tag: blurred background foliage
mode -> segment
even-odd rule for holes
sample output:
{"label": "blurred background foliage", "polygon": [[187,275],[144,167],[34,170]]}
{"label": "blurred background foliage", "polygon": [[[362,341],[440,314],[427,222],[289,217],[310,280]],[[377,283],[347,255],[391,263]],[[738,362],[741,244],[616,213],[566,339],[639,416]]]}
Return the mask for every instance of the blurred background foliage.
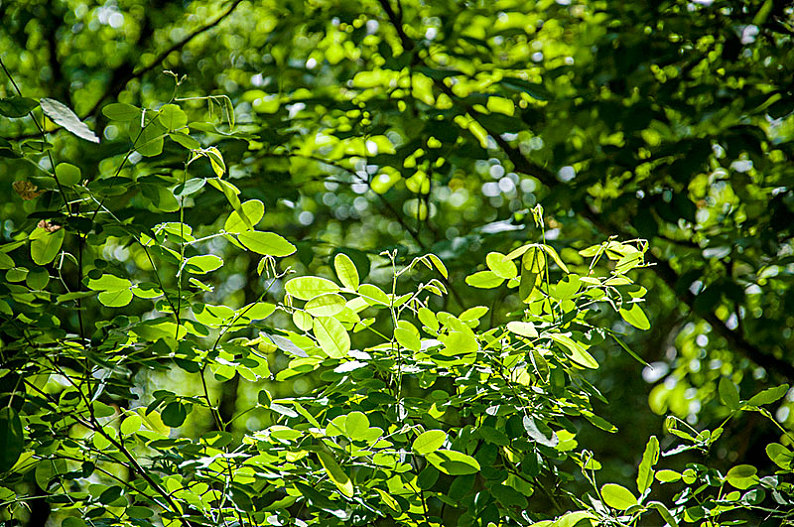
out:
{"label": "blurred background foliage", "polygon": [[[546,211],[546,238],[569,261],[579,258],[575,250],[613,236],[650,239],[652,265],[638,282],[646,285],[652,330],[641,334],[607,312],[603,323],[622,333],[649,366],[641,365],[608,340],[596,351],[601,367],[591,378],[610,403],[609,414],[621,431],[617,441],[600,431],[582,431],[607,473],[631,475],[648,434],[660,434],[663,415],[669,412],[697,427],[713,426],[726,416],[716,394],[719,377],[731,377],[745,397],[771,385],[794,380],[794,241],[794,77],[793,12],[790,2],[775,0],[559,1],[271,0],[260,1],[0,0],[0,54],[25,97],[53,97],[73,108],[103,138],[98,149],[65,132],[46,135],[58,157],[78,166],[96,185],[118,168],[112,157],[127,151],[129,136],[100,112],[108,102],[125,102],[154,109],[176,95],[192,121],[204,121],[244,199],[261,199],[268,207],[263,226],[295,241],[298,253],[284,262],[298,271],[329,275],[334,254],[344,251],[375,281],[390,275],[378,253],[395,249],[403,260],[432,250],[450,268],[451,302],[463,308],[488,304],[497,318],[520,305],[517,298],[469,288],[462,280],[489,251],[507,252],[521,241],[541,239],[528,210],[540,202]],[[11,190],[13,181],[36,181],[36,168],[5,156],[11,143],[35,150],[43,138],[29,118],[0,119],[0,243],[35,225],[34,205]],[[124,171],[136,184],[119,190],[115,210],[134,223],[151,226],[166,220],[151,207],[168,210],[169,198],[146,178],[166,178],[183,164],[174,144],[174,156],[138,166],[137,153]],[[775,430],[745,417],[733,421],[710,462],[727,467],[737,461],[770,465],[759,446],[777,437]],[[225,266],[207,299],[237,307],[254,300],[261,290],[254,260],[243,254]],[[186,222],[215,232],[225,219],[215,212],[226,204],[218,193],[204,193],[186,209]],[[225,417],[256,399],[255,384],[235,379],[215,386]],[[113,253],[93,257],[121,261],[130,274],[147,268],[146,256],[133,246],[118,245]],[[141,372],[140,394],[177,382],[198,382],[169,373]],[[274,394],[306,393],[310,387],[304,378],[266,383]],[[778,421],[792,428],[793,391],[772,410]],[[209,417],[196,412],[182,431],[197,435],[210,426]],[[255,413],[234,422],[239,431],[258,429],[263,424]],[[0,97],[16,95],[8,76],[3,76]],[[219,238],[212,251],[225,255],[226,242]],[[88,314],[95,322],[113,311]]]}

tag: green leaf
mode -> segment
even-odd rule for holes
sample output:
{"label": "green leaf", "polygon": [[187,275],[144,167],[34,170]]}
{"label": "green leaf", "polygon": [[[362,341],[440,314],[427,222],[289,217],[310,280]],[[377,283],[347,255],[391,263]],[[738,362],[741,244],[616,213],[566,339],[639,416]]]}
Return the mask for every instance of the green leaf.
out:
{"label": "green leaf", "polygon": [[11,118],[19,118],[28,115],[38,104],[38,102],[30,98],[18,96],[14,96],[7,98],[0,98],[0,115]]}
{"label": "green leaf", "polygon": [[121,278],[111,274],[104,274],[97,279],[89,279],[87,286],[90,289],[97,291],[116,291],[130,288],[133,284],[129,280]]}
{"label": "green leaf", "polygon": [[201,151],[210,161],[211,167],[218,178],[222,177],[226,170],[226,166],[222,156],[219,150],[215,147],[209,147]]}
{"label": "green leaf", "polygon": [[492,271],[481,271],[466,277],[465,282],[472,287],[484,289],[491,289],[497,287],[503,283],[504,279],[496,274]]}
{"label": "green leaf", "polygon": [[426,459],[441,472],[450,475],[455,476],[475,474],[480,471],[480,466],[476,459],[461,452],[451,450],[441,449],[426,454]]}
{"label": "green leaf", "polygon": [[161,414],[161,419],[165,425],[173,428],[181,426],[184,422],[187,416],[187,412],[185,406],[178,402],[171,402],[166,405]]}
{"label": "green leaf", "polygon": [[567,274],[571,273],[570,272],[566,265],[561,259],[558,254],[553,247],[544,244],[542,247],[547,254],[548,254],[561,270]]}
{"label": "green leaf", "polygon": [[335,484],[342,494],[348,497],[352,497],[354,493],[354,487],[351,480],[330,454],[321,451],[317,453],[319,459],[321,464],[331,480]]}
{"label": "green leaf", "polygon": [[185,263],[185,269],[192,274],[205,274],[221,268],[223,265],[223,259],[215,255],[201,255],[188,258]]}
{"label": "green leaf", "polygon": [[389,298],[381,289],[374,285],[370,284],[364,284],[359,287],[358,294],[370,305],[389,305]]}
{"label": "green leaf", "polygon": [[345,433],[347,438],[353,440],[360,440],[367,437],[370,424],[369,420],[364,413],[358,411],[347,414],[345,421]]}
{"label": "green leaf", "polygon": [[769,443],[765,449],[768,456],[776,465],[785,470],[790,470],[792,466],[792,462],[794,459],[794,453],[784,446],[778,443]]}
{"label": "green leaf", "polygon": [[186,133],[178,132],[168,134],[171,139],[183,147],[188,150],[197,150],[201,148],[201,144],[195,139]]}
{"label": "green leaf", "polygon": [[132,291],[129,289],[124,290],[103,291],[99,293],[98,297],[99,302],[107,307],[117,308],[126,306],[130,303],[133,297]]}
{"label": "green leaf", "polygon": [[61,185],[68,186],[73,186],[81,182],[82,177],[80,168],[74,165],[67,163],[61,163],[56,166],[55,171],[56,176]]}
{"label": "green leaf", "polygon": [[270,303],[262,302],[259,302],[251,304],[239,309],[238,312],[242,318],[250,320],[262,320],[267,318],[276,310],[276,306]]}
{"label": "green leaf", "polygon": [[237,235],[238,241],[248,249],[259,254],[277,257],[284,257],[293,254],[296,250],[295,246],[279,235],[271,232],[251,231],[242,232]]}
{"label": "green leaf", "polygon": [[656,472],[654,477],[659,481],[663,483],[675,482],[681,480],[682,476],[679,472],[672,470],[667,469],[663,469]]}
{"label": "green leaf", "polygon": [[441,259],[436,255],[431,253],[426,256],[428,257],[434,266],[442,276],[446,279],[448,278],[448,271],[445,265]]}
{"label": "green leaf", "polygon": [[518,277],[518,272],[516,266],[511,260],[507,260],[502,253],[492,252],[486,256],[486,263],[489,269],[497,276],[504,279],[512,279]]}
{"label": "green leaf", "polygon": [[143,423],[143,420],[141,416],[137,414],[132,414],[127,417],[122,422],[120,426],[120,432],[124,435],[130,435],[134,433],[139,431]]}
{"label": "green leaf", "polygon": [[126,513],[130,518],[139,519],[143,519],[150,518],[154,515],[154,511],[148,507],[140,506],[131,506],[126,509]]}
{"label": "green leaf", "polygon": [[55,99],[44,98],[39,101],[44,114],[48,117],[55,123],[64,128],[78,137],[91,142],[99,143],[100,141],[93,131],[88,128],[71,109]]}
{"label": "green leaf", "polygon": [[638,503],[637,498],[627,489],[619,484],[609,483],[601,486],[601,494],[605,504],[613,508],[619,510],[625,510]]}
{"label": "green leaf", "polygon": [[313,316],[318,317],[325,317],[337,315],[339,313],[345,308],[346,302],[343,296],[332,293],[330,294],[320,295],[308,301],[305,307],[306,311]]}
{"label": "green leaf", "polygon": [[667,523],[669,527],[678,527],[678,522],[669,510],[663,503],[656,501],[652,501],[648,503],[648,507],[655,509],[659,513],[663,520]]}
{"label": "green leaf", "polygon": [[650,328],[650,324],[646,315],[638,303],[632,303],[629,309],[621,308],[619,312],[622,318],[628,323],[641,330],[646,330]]}
{"label": "green leaf", "polygon": [[648,489],[653,481],[654,472],[653,468],[658,460],[660,451],[659,442],[655,436],[651,436],[648,441],[639,467],[636,481],[638,490],[641,496]]}
{"label": "green leaf", "polygon": [[187,116],[183,110],[178,106],[174,104],[166,104],[159,109],[159,119],[162,124],[167,130],[171,131],[185,127],[187,124]]}
{"label": "green leaf", "polygon": [[520,275],[519,288],[519,297],[522,302],[529,303],[533,291],[540,280],[541,274],[533,273],[522,267]]}
{"label": "green leaf", "polygon": [[441,448],[446,440],[448,435],[442,430],[428,430],[419,435],[413,442],[412,449],[416,454],[425,456]]}
{"label": "green leaf", "polygon": [[341,358],[346,356],[350,350],[350,339],[348,334],[341,322],[332,317],[324,317],[322,318],[315,318],[313,324],[313,332],[322,350],[331,358]]}
{"label": "green leaf", "polygon": [[785,396],[789,389],[789,384],[784,384],[782,385],[764,390],[755,395],[748,400],[747,404],[751,406],[760,406],[773,403]]}
{"label": "green leaf", "polygon": [[723,404],[731,410],[737,410],[740,406],[740,398],[738,390],[735,384],[729,379],[725,377],[721,377],[718,386],[719,397]]}
{"label": "green leaf", "polygon": [[741,464],[731,468],[726,475],[727,482],[734,487],[741,490],[745,490],[756,484],[759,480],[756,467],[746,464]]}
{"label": "green leaf", "polygon": [[30,236],[31,244],[30,248],[32,260],[38,265],[44,265],[48,264],[54,260],[58,254],[62,246],[66,231],[62,228],[52,232],[48,232],[44,229],[37,227]]}
{"label": "green leaf", "polygon": [[518,335],[530,338],[538,338],[538,333],[533,323],[529,322],[511,321],[506,326],[509,331]]}
{"label": "green leaf", "polygon": [[4,253],[0,252],[0,270],[4,270],[14,268],[15,264],[14,260],[8,255]]}
{"label": "green leaf", "polygon": [[289,280],[285,285],[285,289],[287,293],[296,298],[302,300],[310,300],[318,296],[331,293],[337,293],[341,290],[338,285],[331,281],[323,278],[310,276],[300,277]]}
{"label": "green leaf", "polygon": [[358,289],[359,285],[359,275],[354,263],[346,254],[338,253],[334,259],[334,268],[338,278],[344,287],[354,291]]}
{"label": "green leaf", "polygon": [[265,206],[260,200],[252,199],[241,204],[239,212],[235,210],[228,217],[224,225],[224,231],[231,233],[240,233],[251,230],[260,222],[265,213]]}
{"label": "green leaf", "polygon": [[162,154],[164,143],[165,128],[161,125],[157,119],[150,119],[142,128],[140,119],[136,119],[129,122],[129,133],[131,138],[134,142],[134,147],[137,152],[143,156],[148,157],[152,157]]}
{"label": "green leaf", "polygon": [[394,336],[398,343],[405,348],[414,352],[419,352],[421,349],[421,344],[419,332],[414,325],[407,321],[403,320],[398,320],[398,326],[394,331]]}
{"label": "green leaf", "polygon": [[400,507],[398,502],[389,494],[385,491],[379,488],[375,487],[374,490],[379,494],[381,498],[387,506],[396,512],[400,512],[402,510]]}
{"label": "green leaf", "polygon": [[555,333],[547,335],[553,340],[568,350],[571,360],[583,367],[593,369],[597,369],[599,365],[595,358],[585,349],[584,345],[568,336],[563,334]]}
{"label": "green leaf", "polygon": [[22,425],[19,417],[14,409],[4,405],[0,410],[0,473],[6,472],[12,468],[19,458],[24,449],[24,438]]}
{"label": "green leaf", "polygon": [[102,112],[108,119],[125,122],[140,119],[142,113],[141,109],[132,105],[124,103],[112,103],[103,107]]}
{"label": "green leaf", "polygon": [[37,290],[42,290],[46,287],[50,280],[49,272],[44,268],[36,268],[28,272],[25,280],[26,284],[32,289]]}
{"label": "green leaf", "polygon": [[[630,252],[619,259],[615,267],[615,273],[620,274],[624,274],[641,265],[642,264],[643,254],[640,252]],[[628,247],[625,244],[624,247]]]}
{"label": "green leaf", "polygon": [[103,504],[108,505],[114,502],[121,497],[122,491],[122,487],[114,485],[109,487],[100,494],[98,501]]}

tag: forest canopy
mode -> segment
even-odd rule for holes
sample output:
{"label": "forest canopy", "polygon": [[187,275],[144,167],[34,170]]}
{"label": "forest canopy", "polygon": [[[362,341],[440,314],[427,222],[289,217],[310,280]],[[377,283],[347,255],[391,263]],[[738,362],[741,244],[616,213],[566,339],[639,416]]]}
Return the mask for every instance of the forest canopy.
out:
{"label": "forest canopy", "polygon": [[0,521],[9,526],[510,525],[792,525],[794,505],[794,389],[794,236],[794,5],[782,0],[556,1],[260,1],[19,0],[0,3],[0,490]]}

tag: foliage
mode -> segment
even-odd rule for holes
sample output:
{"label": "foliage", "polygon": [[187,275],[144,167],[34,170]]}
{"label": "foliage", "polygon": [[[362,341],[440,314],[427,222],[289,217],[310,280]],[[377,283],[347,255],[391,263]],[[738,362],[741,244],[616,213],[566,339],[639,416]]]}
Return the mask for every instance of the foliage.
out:
{"label": "foliage", "polygon": [[[51,518],[66,525],[99,524],[533,524],[674,524],[785,523],[791,507],[791,394],[791,310],[791,162],[790,8],[779,2],[457,4],[405,2],[222,2],[141,4],[131,1],[112,3],[22,1],[0,5],[4,23],[0,32],[7,83],[0,86],[0,182],[6,190],[0,248],[0,432],[3,514],[36,526]],[[663,432],[653,414],[668,415]]]}

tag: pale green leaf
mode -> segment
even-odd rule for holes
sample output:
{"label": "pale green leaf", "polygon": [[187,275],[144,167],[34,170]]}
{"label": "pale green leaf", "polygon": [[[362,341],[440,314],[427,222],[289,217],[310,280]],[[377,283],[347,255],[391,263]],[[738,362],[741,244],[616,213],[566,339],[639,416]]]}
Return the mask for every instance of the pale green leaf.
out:
{"label": "pale green leaf", "polygon": [[348,334],[341,322],[332,317],[323,317],[321,318],[315,318],[313,322],[313,332],[322,350],[331,358],[341,358],[346,356],[350,350],[350,339]]}
{"label": "pale green leaf", "polygon": [[503,283],[504,279],[496,274],[492,271],[481,271],[466,277],[465,282],[472,287],[484,289],[489,289],[497,287]]}
{"label": "pale green leaf", "polygon": [[30,248],[32,260],[38,265],[44,265],[48,264],[54,260],[58,254],[62,246],[65,235],[65,230],[61,228],[53,232],[48,232],[44,229],[37,227],[30,236],[31,243]]}
{"label": "pale green leaf", "polygon": [[641,495],[649,488],[653,480],[654,472],[653,468],[658,460],[660,451],[659,441],[655,436],[651,436],[648,441],[639,467],[636,481],[638,490]]}
{"label": "pale green leaf", "polygon": [[100,141],[93,131],[85,125],[73,111],[65,105],[58,101],[50,98],[41,98],[40,103],[42,110],[52,121],[78,137],[91,142],[99,143]]}
{"label": "pale green leaf", "polygon": [[231,233],[241,233],[245,231],[252,230],[259,222],[263,218],[265,211],[265,206],[260,200],[252,199],[241,204],[239,212],[236,210],[231,213],[225,222],[224,227],[225,231]]}
{"label": "pale green leaf", "polygon": [[329,454],[321,451],[317,453],[320,462],[330,479],[345,496],[352,497],[354,493],[354,487],[352,482],[348,475],[344,473],[344,472],[333,457]]}
{"label": "pale green leaf", "polygon": [[492,252],[486,256],[486,263],[491,272],[499,278],[508,279],[512,279],[518,277],[518,272],[515,264],[510,260],[506,259],[502,253]]}
{"label": "pale green leaf", "polygon": [[306,276],[290,279],[285,285],[285,289],[288,294],[300,300],[310,300],[321,295],[333,293],[337,293],[341,290],[337,284],[327,279],[313,276]]}
{"label": "pale green leaf", "polygon": [[601,494],[604,502],[609,506],[618,510],[625,510],[638,503],[637,498],[627,489],[620,485],[612,483],[607,483],[601,487]]}
{"label": "pale green leaf", "polygon": [[141,118],[141,109],[129,104],[123,103],[112,103],[103,107],[102,112],[108,119],[119,121],[132,121]]}
{"label": "pale green leaf", "polygon": [[433,452],[441,448],[446,440],[448,435],[442,430],[428,430],[419,435],[412,443],[412,449],[416,454],[424,456]]}
{"label": "pale green leaf", "polygon": [[338,278],[344,287],[354,291],[358,289],[359,285],[359,274],[352,260],[346,255],[346,254],[340,253],[334,257],[334,268]]}
{"label": "pale green leaf", "polygon": [[480,471],[480,466],[476,459],[461,452],[452,450],[440,449],[427,454],[426,459],[441,472],[450,475],[455,476],[475,474]]}
{"label": "pale green leaf", "polygon": [[67,163],[59,163],[54,170],[59,183],[65,186],[73,186],[81,182],[82,177],[80,168],[74,165]]}
{"label": "pale green leaf", "polygon": [[248,249],[259,254],[267,255],[277,257],[284,257],[293,254],[296,250],[295,246],[279,235],[271,232],[251,231],[238,233],[237,237],[239,242]]}
{"label": "pale green leaf", "polygon": [[195,274],[205,274],[223,267],[223,259],[214,255],[201,255],[188,258],[186,261],[185,268],[189,272]]}
{"label": "pale green leaf", "polygon": [[306,303],[305,308],[308,313],[315,317],[325,317],[334,316],[340,313],[345,307],[346,303],[345,299],[341,295],[333,293],[318,296],[313,298]]}
{"label": "pale green leaf", "polygon": [[650,328],[650,324],[646,315],[638,303],[631,303],[629,309],[621,308],[619,311],[620,315],[626,322],[639,329],[646,330]]}

